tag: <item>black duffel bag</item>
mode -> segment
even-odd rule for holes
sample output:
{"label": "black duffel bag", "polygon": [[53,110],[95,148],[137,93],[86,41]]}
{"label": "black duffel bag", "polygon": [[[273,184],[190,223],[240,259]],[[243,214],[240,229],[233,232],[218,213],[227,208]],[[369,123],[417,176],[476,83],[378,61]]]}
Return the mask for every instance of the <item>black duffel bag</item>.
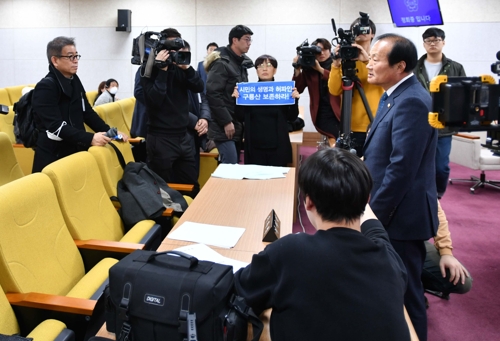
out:
{"label": "black duffel bag", "polygon": [[157,340],[216,341],[243,341],[247,339],[247,331],[248,321],[253,324],[254,340],[258,340],[263,328],[262,322],[258,318],[245,304],[243,299],[234,294],[234,277],[232,267],[207,261],[200,261],[196,258],[181,252],[171,251],[158,253],[153,251],[136,250],[111,267],[109,273],[109,284],[105,291],[106,301],[106,319],[107,331],[116,333],[116,341],[153,341]]}

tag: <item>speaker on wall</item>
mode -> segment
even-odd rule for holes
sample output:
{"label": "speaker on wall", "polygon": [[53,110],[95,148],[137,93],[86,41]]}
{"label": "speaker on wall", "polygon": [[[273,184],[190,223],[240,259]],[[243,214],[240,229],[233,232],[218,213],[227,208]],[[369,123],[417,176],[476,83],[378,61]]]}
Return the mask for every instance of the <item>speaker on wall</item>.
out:
{"label": "speaker on wall", "polygon": [[118,24],[116,28],[116,31],[122,31],[131,32],[131,10],[123,9],[118,9]]}

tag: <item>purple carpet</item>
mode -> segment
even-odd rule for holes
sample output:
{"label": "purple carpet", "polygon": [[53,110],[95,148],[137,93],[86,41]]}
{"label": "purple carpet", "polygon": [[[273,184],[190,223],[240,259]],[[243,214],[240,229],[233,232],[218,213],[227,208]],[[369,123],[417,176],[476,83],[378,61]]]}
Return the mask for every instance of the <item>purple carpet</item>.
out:
{"label": "purple carpet", "polygon": [[[427,294],[430,305],[428,312],[428,341],[452,340],[456,341],[483,340],[500,340],[500,296],[496,291],[500,283],[500,227],[498,216],[500,212],[500,189],[488,187],[477,189],[475,194],[469,193],[470,183],[454,183],[448,186],[446,193],[440,202],[448,218],[454,249],[454,256],[462,262],[471,273],[473,280],[473,285],[470,292],[464,295],[450,294],[450,300],[446,300]],[[468,178],[472,175],[479,176],[480,172],[476,171],[454,164],[450,164],[451,171],[450,178]],[[311,226],[304,209],[301,199],[299,213],[306,233],[314,233],[315,229]],[[304,159],[316,150],[312,147],[301,147],[300,152]],[[500,171],[490,171],[486,173],[486,179],[500,180]],[[303,232],[299,218],[293,228],[293,232]]]}

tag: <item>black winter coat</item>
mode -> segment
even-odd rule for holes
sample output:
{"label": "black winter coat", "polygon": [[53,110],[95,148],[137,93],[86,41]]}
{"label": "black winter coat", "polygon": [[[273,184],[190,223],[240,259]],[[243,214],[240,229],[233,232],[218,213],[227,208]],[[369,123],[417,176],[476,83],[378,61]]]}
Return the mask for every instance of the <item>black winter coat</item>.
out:
{"label": "black winter coat", "polygon": [[206,94],[210,107],[213,122],[209,125],[208,138],[217,141],[228,141],[223,127],[233,121],[235,128],[234,141],[240,141],[242,137],[242,123],[237,120],[235,116],[235,110],[236,102],[232,95],[236,84],[242,82],[248,82],[248,74],[247,69],[253,67],[253,63],[246,55],[238,56],[228,46],[219,48],[207,57],[205,64],[205,68],[207,72]]}
{"label": "black winter coat", "polygon": [[[87,99],[85,90],[78,76],[74,75],[71,80],[66,78],[53,66],[49,64],[49,72],[44,79],[37,83],[33,93],[32,106],[36,114],[35,119],[40,132],[38,137],[33,166],[33,172],[39,172],[47,165],[59,159],[74,153],[87,150],[91,145],[94,133],[85,132],[84,122],[95,132],[106,132],[110,128],[98,115],[92,108]],[[60,129],[58,136],[63,140],[58,141],[48,138],[46,131],[56,133]],[[67,122],[64,126],[62,121]]]}

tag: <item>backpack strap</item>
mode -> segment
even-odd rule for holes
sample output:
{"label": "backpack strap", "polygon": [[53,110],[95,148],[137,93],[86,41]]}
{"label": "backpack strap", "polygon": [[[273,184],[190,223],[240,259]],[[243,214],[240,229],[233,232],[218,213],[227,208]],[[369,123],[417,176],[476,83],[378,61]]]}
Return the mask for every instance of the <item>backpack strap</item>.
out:
{"label": "backpack strap", "polygon": [[119,162],[123,169],[125,169],[126,163],[122,153],[121,152],[112,142],[108,142],[108,143],[114,150],[115,151],[118,158]]}
{"label": "backpack strap", "polygon": [[243,297],[233,294],[230,300],[230,306],[235,309],[236,312],[241,315],[249,322],[252,324],[253,332],[253,337],[252,341],[259,341],[261,335],[263,331],[264,327],[263,323],[260,319],[246,303]]}

